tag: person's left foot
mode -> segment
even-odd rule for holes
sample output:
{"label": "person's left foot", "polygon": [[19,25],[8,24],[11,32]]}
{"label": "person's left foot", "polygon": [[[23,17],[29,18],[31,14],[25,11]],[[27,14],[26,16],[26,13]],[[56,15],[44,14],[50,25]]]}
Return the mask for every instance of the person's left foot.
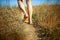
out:
{"label": "person's left foot", "polygon": [[28,16],[24,15],[24,20],[22,20],[26,23],[28,23]]}

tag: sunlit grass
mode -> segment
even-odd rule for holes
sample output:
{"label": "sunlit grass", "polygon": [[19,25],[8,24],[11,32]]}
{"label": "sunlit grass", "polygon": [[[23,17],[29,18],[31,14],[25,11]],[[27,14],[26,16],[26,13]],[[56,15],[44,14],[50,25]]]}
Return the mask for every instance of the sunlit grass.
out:
{"label": "sunlit grass", "polygon": [[[37,32],[39,40],[60,40],[60,33],[59,32],[60,32],[60,5],[42,5],[42,6],[35,6],[33,7],[33,22],[34,24],[33,25],[36,28],[36,32]],[[21,18],[21,13],[20,13],[20,9],[18,7],[7,7],[7,8],[4,7],[4,8],[0,8],[0,27],[1,29],[0,30],[3,30],[0,33],[1,40],[4,40],[3,38],[4,38],[3,33],[5,36],[8,37],[9,40],[9,37],[12,37],[13,38],[13,40],[16,39],[16,40],[19,40],[19,37],[21,37],[21,39],[20,40],[23,40],[25,35],[23,30],[23,26],[25,27],[26,26],[28,28],[26,25],[23,25],[23,22]],[[8,34],[7,34],[8,31]],[[19,36],[19,37],[16,36]],[[22,29],[21,28],[22,28]],[[11,35],[11,36],[10,36]],[[9,37],[8,37],[9,36]],[[14,38],[13,38],[14,37]]]}

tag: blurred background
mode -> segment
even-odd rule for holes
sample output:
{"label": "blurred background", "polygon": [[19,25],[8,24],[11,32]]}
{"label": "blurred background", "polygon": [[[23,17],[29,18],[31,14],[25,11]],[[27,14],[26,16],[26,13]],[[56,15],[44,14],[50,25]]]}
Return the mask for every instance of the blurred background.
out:
{"label": "blurred background", "polygon": [[[60,0],[32,0],[32,4],[33,6],[40,5],[49,4],[47,5],[54,4],[60,4]],[[17,0],[0,0],[0,6],[18,6]],[[26,7],[26,0],[24,0],[24,3]]]}
{"label": "blurred background", "polygon": [[[38,36],[38,40],[60,40],[60,0],[32,0],[32,6],[33,6],[33,25],[36,30],[36,32]],[[17,0],[0,0],[0,30],[1,31],[0,34],[2,34],[0,35],[0,39],[4,39],[5,40],[4,38],[6,37],[7,38],[8,37],[8,40],[10,38],[11,39],[11,38],[16,38],[18,34],[19,35],[20,32],[20,29],[18,27],[22,27],[22,24],[23,24],[22,20],[21,20],[21,12],[20,12],[20,9],[18,8],[18,3],[17,3]],[[14,35],[12,34],[11,35],[13,35],[13,37],[11,36],[11,38],[9,36],[7,36],[5,34],[7,34],[10,35],[11,32],[10,30],[14,30],[12,31],[13,32],[14,31],[14,33],[16,33],[16,34],[14,34]],[[24,5],[25,5],[25,7],[26,7],[26,0],[24,0]],[[8,32],[5,32],[6,30],[9,31],[9,33]],[[16,30],[19,30],[17,33]],[[26,26],[26,24],[23,25]],[[27,8],[26,8],[27,11]],[[23,36],[22,39],[23,39]],[[3,35],[1,36],[1,35]],[[15,24],[16,24],[16,25]],[[30,27],[30,26],[29,26]],[[16,28],[17,27],[17,28]],[[3,32],[3,33],[2,32]],[[4,34],[4,35],[3,34]],[[23,34],[22,34],[23,35]],[[16,35],[16,36],[15,35]]]}

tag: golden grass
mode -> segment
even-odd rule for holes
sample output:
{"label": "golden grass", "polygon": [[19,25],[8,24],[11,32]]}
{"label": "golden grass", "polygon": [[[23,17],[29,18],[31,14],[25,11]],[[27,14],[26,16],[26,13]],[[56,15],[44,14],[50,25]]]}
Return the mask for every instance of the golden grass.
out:
{"label": "golden grass", "polygon": [[38,25],[43,26],[50,28],[52,28],[59,23],[60,19],[60,5],[41,5],[43,6],[38,6],[33,8],[34,11],[33,12],[37,17],[38,21],[37,19],[38,22]]}
{"label": "golden grass", "polygon": [[24,21],[22,21],[20,12],[18,8],[0,8],[1,12],[0,10],[0,40],[37,40],[36,37],[35,28],[31,25],[29,25],[22,22]]}
{"label": "golden grass", "polygon": [[[37,34],[35,34],[35,31],[37,31],[39,37],[39,40],[60,40],[60,34],[59,33],[60,32],[60,5],[41,5],[41,6],[35,6],[33,7],[33,23],[35,24],[32,26],[33,25],[25,24],[25,23],[23,23],[23,21],[22,21],[22,14],[20,13],[20,9],[16,7],[12,7],[12,8],[0,8],[0,40],[38,40],[36,39],[37,37],[36,36],[37,36]],[[34,36],[27,35],[25,33],[30,34]],[[49,29],[53,29],[51,32]],[[33,26],[35,26],[33,27]],[[34,28],[34,27],[36,27]],[[35,29],[36,28],[36,29]],[[47,28],[47,29],[46,28]]]}

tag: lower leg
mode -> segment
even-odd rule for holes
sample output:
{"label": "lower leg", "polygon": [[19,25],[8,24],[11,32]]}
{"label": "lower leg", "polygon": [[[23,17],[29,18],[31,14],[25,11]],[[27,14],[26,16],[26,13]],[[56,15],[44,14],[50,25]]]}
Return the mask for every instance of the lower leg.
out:
{"label": "lower leg", "polygon": [[28,15],[25,9],[24,4],[24,0],[18,0],[18,5],[21,11],[23,21],[27,23],[28,21]]}
{"label": "lower leg", "polygon": [[28,16],[29,24],[32,24],[32,7],[31,0],[26,0],[28,12]]}
{"label": "lower leg", "polygon": [[24,16],[28,17],[28,15],[25,9],[24,4],[24,0],[18,0],[18,5],[21,10],[21,13],[25,15]]}

